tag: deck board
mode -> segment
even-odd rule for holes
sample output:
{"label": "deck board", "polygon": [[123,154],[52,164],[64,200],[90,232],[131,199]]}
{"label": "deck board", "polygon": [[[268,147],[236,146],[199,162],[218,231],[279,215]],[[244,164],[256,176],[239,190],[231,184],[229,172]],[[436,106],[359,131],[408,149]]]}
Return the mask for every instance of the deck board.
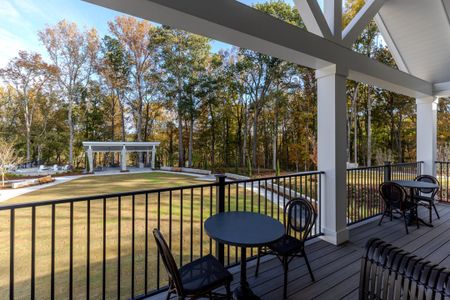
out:
{"label": "deck board", "polygon": [[[393,244],[442,266],[450,269],[450,205],[441,204],[437,207],[442,218],[433,220],[433,228],[422,226],[418,229],[414,226],[409,227],[410,234],[406,235],[402,220],[397,219],[390,222],[387,217],[381,226],[377,225],[378,219],[358,227],[353,226],[350,231],[350,241],[340,246],[334,246],[322,240],[317,241],[307,246],[306,249],[316,280],[312,283],[308,273],[303,259],[299,258],[291,262],[290,266],[288,290],[288,299],[344,299],[349,300],[358,298],[359,272],[361,259],[366,241],[372,237],[378,237]],[[264,300],[271,300],[282,299],[283,273],[280,262],[276,259],[266,259],[261,263],[259,276],[254,277],[255,265],[254,261],[249,261],[248,268],[249,283],[254,292]],[[234,267],[232,270],[235,280],[232,287],[237,287],[239,278],[238,268]],[[164,299],[165,292],[150,299],[154,300]],[[423,215],[425,220],[428,214],[424,210]]]}

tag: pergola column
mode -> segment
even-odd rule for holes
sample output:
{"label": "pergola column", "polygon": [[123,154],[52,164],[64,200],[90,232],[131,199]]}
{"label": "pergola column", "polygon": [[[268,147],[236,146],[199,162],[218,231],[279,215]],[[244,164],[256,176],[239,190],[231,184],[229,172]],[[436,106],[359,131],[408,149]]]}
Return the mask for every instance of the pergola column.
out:
{"label": "pergola column", "polygon": [[321,214],[323,237],[327,241],[337,245],[347,241],[349,237],[346,214],[347,206],[346,176],[346,82],[348,74],[348,70],[334,65],[316,71],[318,104],[318,170],[325,172],[324,178],[321,188]]}
{"label": "pergola column", "polygon": [[88,171],[89,173],[93,173],[94,171],[94,166],[93,155],[93,151],[91,146],[89,146],[87,151],[88,161]]}
{"label": "pergola column", "polygon": [[121,155],[121,172],[126,172],[127,170],[126,165],[127,159],[127,155],[126,146],[124,146],[126,145],[122,146]]}
{"label": "pergola column", "polygon": [[430,97],[416,98],[417,114],[417,128],[416,133],[417,161],[424,161],[422,173],[435,176],[435,164],[437,148],[437,110],[438,98]]}
{"label": "pergola column", "polygon": [[153,145],[152,150],[152,155],[151,168],[154,169],[155,169],[156,152],[156,146]]}

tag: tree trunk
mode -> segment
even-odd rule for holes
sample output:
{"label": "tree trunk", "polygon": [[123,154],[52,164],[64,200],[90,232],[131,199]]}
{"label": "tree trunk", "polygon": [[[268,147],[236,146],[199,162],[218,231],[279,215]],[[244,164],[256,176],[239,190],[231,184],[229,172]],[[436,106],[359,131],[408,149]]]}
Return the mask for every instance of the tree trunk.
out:
{"label": "tree trunk", "polygon": [[252,162],[253,168],[257,168],[257,142],[258,130],[257,125],[259,112],[257,108],[255,108],[254,118],[253,123],[253,131],[252,150]]}
{"label": "tree trunk", "polygon": [[[273,170],[277,170],[277,155],[278,137],[278,110],[276,107],[274,125],[273,144],[273,160],[272,162]],[[277,104],[276,105],[277,107]]]}
{"label": "tree trunk", "polygon": [[125,120],[124,107],[122,103],[120,105],[121,114],[121,118],[122,134],[122,142],[124,142],[126,138],[125,124]]}
{"label": "tree trunk", "polygon": [[193,165],[192,157],[193,155],[193,136],[194,124],[194,120],[193,116],[191,116],[190,125],[189,140],[188,157],[188,161],[189,167],[192,167]]}
{"label": "tree trunk", "polygon": [[353,94],[352,105],[352,109],[354,128],[354,163],[358,163],[358,157],[357,138],[358,131],[357,116],[357,107],[356,100],[358,96],[358,93],[359,83],[357,83]]}
{"label": "tree trunk", "polygon": [[70,96],[69,103],[68,115],[69,135],[69,165],[72,166],[73,164],[73,151],[74,135],[72,115],[72,111],[73,101],[72,96]]}
{"label": "tree trunk", "polygon": [[245,109],[244,131],[243,138],[243,144],[242,157],[243,167],[246,167],[247,161],[246,162],[247,156],[247,147],[248,129],[248,109],[246,104]]}
{"label": "tree trunk", "polygon": [[368,108],[367,121],[367,166],[371,167],[372,151],[372,142],[371,144],[372,138],[371,121],[372,115],[372,107],[371,92],[371,88],[372,87],[368,86],[368,105],[367,110]]}
{"label": "tree trunk", "polygon": [[182,115],[180,110],[179,108],[178,117],[178,147],[179,157],[178,161],[179,167],[184,167],[184,157],[183,138],[183,134]]}

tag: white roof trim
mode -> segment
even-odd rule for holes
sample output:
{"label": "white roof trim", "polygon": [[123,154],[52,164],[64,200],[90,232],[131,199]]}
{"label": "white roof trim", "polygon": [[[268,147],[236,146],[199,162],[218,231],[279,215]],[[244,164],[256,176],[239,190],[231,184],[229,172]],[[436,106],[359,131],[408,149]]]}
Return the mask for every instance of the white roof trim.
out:
{"label": "white roof trim", "polygon": [[450,82],[445,82],[441,83],[437,83],[433,85],[433,90],[434,96],[443,97],[450,97]]}
{"label": "white roof trim", "polygon": [[209,37],[218,40],[273,56],[304,66],[316,69],[327,67],[333,64],[346,66],[349,70],[349,79],[359,81],[413,97],[432,95],[432,84],[424,80],[397,70],[353,51],[335,42],[326,39],[289,24],[267,14],[233,0],[212,1],[208,0],[130,0],[126,1],[118,0],[85,0],[93,3],[142,18]]}
{"label": "white roof trim", "polygon": [[383,37],[383,38],[387,45],[399,69],[400,70],[407,73],[411,73],[410,72],[401,54],[398,49],[387,28],[382,18],[379,13],[377,13],[374,18],[374,20]]}

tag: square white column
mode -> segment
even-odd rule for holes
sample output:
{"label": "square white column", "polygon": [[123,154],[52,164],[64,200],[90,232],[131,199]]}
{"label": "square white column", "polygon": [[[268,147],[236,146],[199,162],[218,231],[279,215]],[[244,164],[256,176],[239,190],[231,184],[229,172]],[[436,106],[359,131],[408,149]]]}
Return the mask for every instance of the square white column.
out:
{"label": "square white column", "polygon": [[417,153],[416,157],[417,161],[423,161],[424,163],[422,167],[422,174],[425,174],[435,176],[435,164],[437,148],[437,114],[438,98],[430,97],[416,98],[417,116],[416,145],[417,149]]}
{"label": "square white column", "polygon": [[316,71],[318,103],[318,170],[325,172],[324,178],[321,188],[321,206],[320,210],[323,234],[323,239],[337,245],[346,242],[349,238],[349,233],[347,227],[347,218],[346,214],[347,208],[346,174],[346,104],[346,83],[348,74],[348,70],[335,66],[330,66]]}
{"label": "square white column", "polygon": [[156,157],[156,146],[153,146],[152,149],[151,167],[153,169],[155,169]]}
{"label": "square white column", "polygon": [[94,168],[93,155],[93,151],[91,146],[89,146],[87,152],[88,159],[88,163],[89,167],[88,166],[89,173],[94,173]]}
{"label": "square white column", "polygon": [[121,152],[121,172],[126,172],[127,170],[126,165],[127,159],[127,155],[126,146],[123,146]]}

